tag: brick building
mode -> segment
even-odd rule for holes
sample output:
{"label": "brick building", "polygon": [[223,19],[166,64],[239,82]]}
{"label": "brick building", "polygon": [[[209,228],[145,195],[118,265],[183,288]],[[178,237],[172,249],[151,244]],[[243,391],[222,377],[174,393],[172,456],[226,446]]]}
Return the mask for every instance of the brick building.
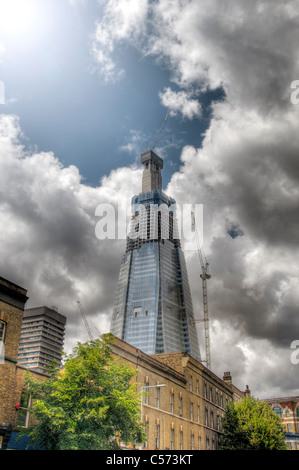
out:
{"label": "brick building", "polygon": [[[24,392],[24,385],[26,369],[17,364],[18,350],[21,330],[24,308],[28,299],[27,295],[27,291],[23,288],[1,277],[0,278],[0,355],[0,449],[6,448],[11,432],[19,422],[29,424],[28,417],[26,410],[28,404]],[[34,376],[40,379],[45,379],[44,375],[35,373]],[[20,404],[21,408],[17,411],[16,404]]]}
{"label": "brick building", "polygon": [[[248,391],[243,392],[233,385],[230,373],[226,371],[223,380],[185,352],[150,355],[116,337],[113,349],[114,354],[133,365],[138,375],[136,379],[139,389],[142,387],[145,393],[140,412],[146,424],[147,442],[142,445],[135,444],[135,447],[144,449],[179,450],[218,449],[222,434],[221,419],[228,401],[241,399]],[[46,380],[47,376],[22,366],[17,362],[20,337],[25,305],[28,299],[26,290],[0,277],[0,339],[2,343],[2,359],[0,356],[0,448],[5,449],[9,440],[8,448],[19,448],[12,438],[17,425],[26,426],[30,425],[30,416],[26,411],[31,402],[25,388],[25,374],[29,371],[37,380]],[[21,405],[19,410],[14,406],[18,403]]]}
{"label": "brick building", "polygon": [[272,410],[276,412],[281,419],[286,431],[286,442],[291,450],[299,450],[299,395],[294,397],[289,397],[267,398],[262,400],[266,402],[271,406]]}
{"label": "brick building", "polygon": [[147,442],[138,448],[153,450],[218,450],[222,435],[221,419],[224,415],[226,404],[234,399],[240,400],[250,391],[248,389],[244,392],[237,389],[232,383],[230,374],[226,372],[226,379],[229,375],[230,380],[223,380],[193,358],[187,353],[183,352],[152,355],[148,355],[131,345],[117,338],[113,347],[113,352],[127,362],[131,363],[137,371],[138,375],[136,379],[139,387],[143,389],[145,396],[141,405],[141,414],[146,424]]}

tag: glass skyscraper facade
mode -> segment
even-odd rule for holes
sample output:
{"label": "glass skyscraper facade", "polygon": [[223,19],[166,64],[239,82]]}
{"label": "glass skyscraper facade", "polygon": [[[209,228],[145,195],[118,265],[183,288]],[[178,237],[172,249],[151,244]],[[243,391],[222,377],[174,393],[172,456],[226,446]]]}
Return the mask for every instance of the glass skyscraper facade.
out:
{"label": "glass skyscraper facade", "polygon": [[141,156],[141,161],[144,165],[142,192],[132,198],[132,217],[130,231],[127,238],[126,251],[122,259],[111,325],[111,332],[116,336],[140,349],[147,354],[154,354],[185,351],[200,361],[200,352],[194,319],[191,295],[184,254],[182,250],[177,224],[174,199],[168,197],[162,190],[161,171],[163,167],[163,160],[150,149]]}

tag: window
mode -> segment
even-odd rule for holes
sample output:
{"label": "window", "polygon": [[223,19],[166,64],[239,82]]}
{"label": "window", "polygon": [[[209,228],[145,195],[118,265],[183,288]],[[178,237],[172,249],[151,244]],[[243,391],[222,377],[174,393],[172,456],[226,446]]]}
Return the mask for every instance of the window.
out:
{"label": "window", "polygon": [[196,393],[199,394],[199,382],[200,381],[196,380]]}
{"label": "window", "polygon": [[201,450],[201,438],[202,437],[198,436],[198,450]]}
{"label": "window", "polygon": [[148,447],[149,431],[149,427],[147,422],[147,426],[145,427],[145,431],[146,439],[143,446],[146,450]]}
{"label": "window", "polygon": [[28,409],[30,405],[31,399],[28,389],[23,389],[21,393],[20,406],[18,413],[18,425],[24,427],[28,427],[29,421],[29,416]]}
{"label": "window", "polygon": [[208,426],[208,411],[209,410],[205,409],[205,425]]}
{"label": "window", "polygon": [[182,417],[182,398],[180,395],[179,400],[179,416]]}
{"label": "window", "polygon": [[173,413],[174,411],[174,394],[172,393],[170,393],[170,413]]}
{"label": "window", "polygon": [[4,342],[5,335],[6,329],[6,323],[4,321],[0,320],[0,341],[3,341]]}
{"label": "window", "polygon": [[148,392],[149,383],[148,381],[144,383],[144,387],[143,392],[144,390],[143,399],[144,404],[148,404],[149,403]]}
{"label": "window", "polygon": [[159,449],[160,445],[160,426],[161,425],[157,424],[155,426],[155,449]]}
{"label": "window", "polygon": [[142,312],[142,307],[135,307],[134,310],[134,315],[135,317],[140,316],[140,315]]}
{"label": "window", "polygon": [[193,418],[193,404],[191,401],[190,406],[190,419],[192,422]]}
{"label": "window", "polygon": [[194,450],[194,434],[191,434],[191,450]]}
{"label": "window", "polygon": [[189,379],[189,389],[191,392],[193,387],[192,384],[192,377],[190,374]]}
{"label": "window", "polygon": [[277,406],[278,407],[274,407],[273,410],[273,412],[274,410],[281,419],[283,416],[283,411],[281,407]]}
{"label": "window", "polygon": [[201,422],[200,421],[200,407],[201,406],[197,405],[197,423]]}
{"label": "window", "polygon": [[170,450],[174,450],[174,430],[175,429],[171,428],[170,433]]}
{"label": "window", "polygon": [[158,386],[156,389],[156,408],[159,408],[160,406],[160,389]]}
{"label": "window", "polygon": [[180,430],[179,439],[179,450],[183,450],[183,432],[184,431]]}
{"label": "window", "polygon": [[290,413],[289,409],[286,409],[286,417],[290,417]]}

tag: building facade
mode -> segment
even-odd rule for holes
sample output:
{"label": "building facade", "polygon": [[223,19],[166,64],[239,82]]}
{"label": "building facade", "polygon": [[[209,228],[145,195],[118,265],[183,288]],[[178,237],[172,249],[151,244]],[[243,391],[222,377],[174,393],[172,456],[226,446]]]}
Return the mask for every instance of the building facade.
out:
{"label": "building facade", "polygon": [[[1,277],[0,278],[0,384],[0,449],[6,448],[14,428],[17,424],[26,425],[30,425],[27,409],[29,404],[29,398],[24,387],[26,370],[18,364],[17,359],[23,317],[25,305],[28,299],[27,290]],[[35,372],[34,376],[39,380],[45,377]]]}
{"label": "building facade", "polygon": [[224,415],[226,404],[234,399],[240,400],[249,392],[242,392],[230,382],[221,379],[186,352],[167,353],[155,355],[148,355],[134,346],[116,338],[112,347],[114,354],[133,366],[137,372],[136,379],[139,389],[143,391],[144,396],[141,405],[141,414],[145,427],[147,439],[144,444],[138,443],[133,447],[144,450],[219,450],[223,433],[221,419]]}
{"label": "building facade", "polygon": [[65,316],[50,308],[44,306],[35,308],[27,309],[24,312],[19,346],[18,355],[18,362],[22,366],[38,372],[45,373],[49,364],[55,362],[59,364],[61,363],[62,352],[64,341],[66,320]]}
{"label": "building facade", "polygon": [[266,402],[271,406],[272,410],[276,412],[281,419],[286,431],[286,442],[291,450],[299,450],[299,396],[295,396],[293,397],[289,397],[267,398],[262,400]]}
{"label": "building facade", "polygon": [[[216,450],[220,446],[222,434],[221,418],[224,414],[226,404],[233,399],[241,399],[246,394],[233,386],[230,373],[225,373],[226,380],[222,380],[186,352],[178,352],[148,355],[137,347],[116,338],[112,348],[115,355],[131,365],[136,371],[136,386],[143,391],[143,399],[140,404],[140,413],[145,424],[147,438],[145,443],[136,443],[131,446],[145,450]],[[0,277],[0,308],[1,336],[4,346],[0,366],[0,449],[24,449],[26,443],[16,440],[18,426],[27,427],[34,423],[28,409],[32,403],[26,388],[26,375],[29,371],[35,380],[42,381],[49,377],[45,374],[22,366],[17,361],[24,309],[28,298],[26,290]]]}
{"label": "building facade", "polygon": [[132,216],[130,232],[127,241],[126,252],[122,258],[119,278],[111,325],[111,332],[116,336],[126,342],[135,346],[148,354],[159,354],[173,352],[185,352],[200,361],[200,351],[196,329],[194,325],[194,315],[188,277],[184,255],[180,242],[176,216],[175,200],[167,196],[162,190],[161,171],[163,167],[163,160],[150,149],[141,156],[141,161],[144,166],[142,185],[142,192],[132,198]]}

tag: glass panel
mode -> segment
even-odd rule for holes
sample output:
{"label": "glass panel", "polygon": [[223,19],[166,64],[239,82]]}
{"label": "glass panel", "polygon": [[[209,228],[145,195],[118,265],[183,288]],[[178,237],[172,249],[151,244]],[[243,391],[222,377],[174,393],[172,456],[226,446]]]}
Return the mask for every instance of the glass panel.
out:
{"label": "glass panel", "polygon": [[[122,260],[111,327],[111,333],[149,354],[155,354],[169,352],[186,351],[200,361],[200,354],[196,329],[193,323],[193,309],[188,277],[184,255],[181,249],[179,240],[172,238],[173,233],[177,233],[175,216],[167,209],[175,204],[174,200],[166,196],[162,191],[156,190],[140,194],[132,199],[132,220],[130,233],[127,243],[127,251]],[[152,210],[153,204],[159,205],[159,210]]]}

